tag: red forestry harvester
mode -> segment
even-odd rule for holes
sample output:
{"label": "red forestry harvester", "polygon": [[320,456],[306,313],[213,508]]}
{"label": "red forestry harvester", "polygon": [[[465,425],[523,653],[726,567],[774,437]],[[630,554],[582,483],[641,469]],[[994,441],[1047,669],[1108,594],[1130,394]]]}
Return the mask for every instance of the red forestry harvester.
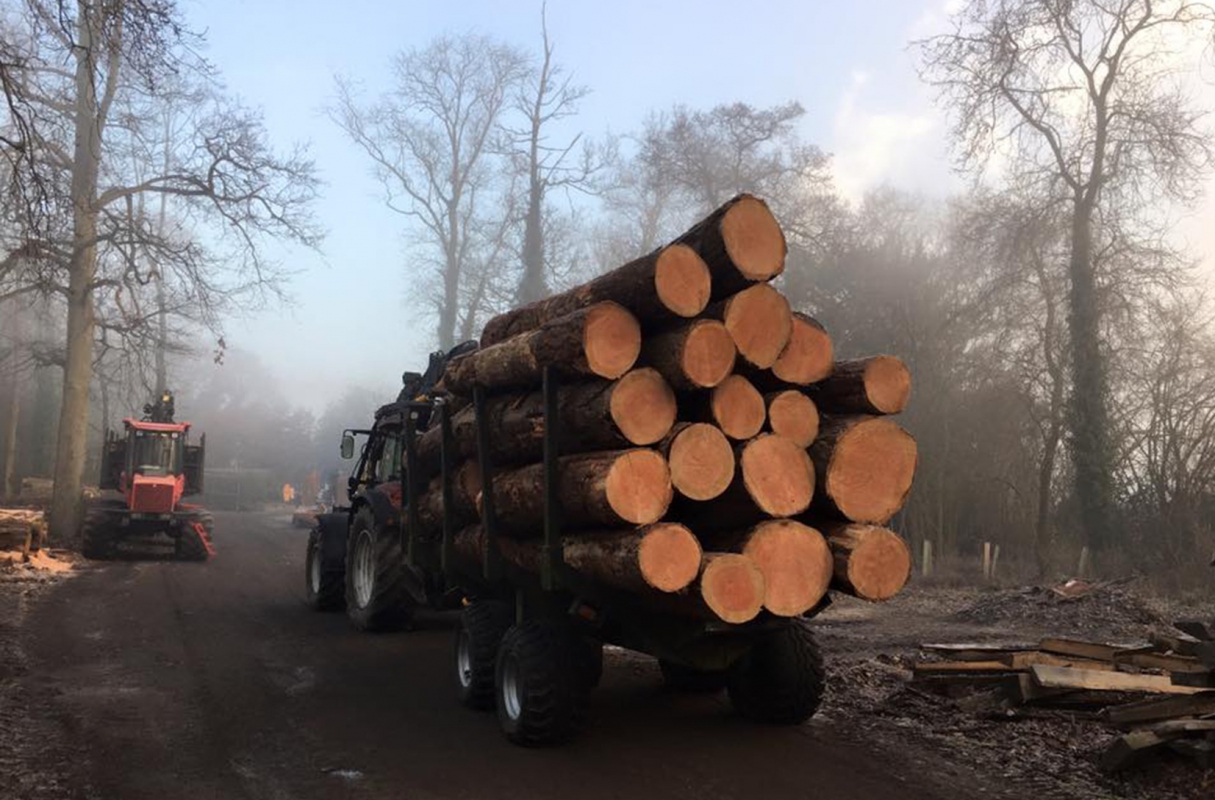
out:
{"label": "red forestry harvester", "polygon": [[165,391],[158,400],[144,406],[145,417],[141,420],[123,419],[125,436],[108,430],[104,444],[100,485],[102,496],[87,508],[82,535],[84,554],[91,559],[111,557],[122,543],[157,544],[171,543],[178,559],[204,561],[213,553],[211,545],[212,516],[199,506],[182,502],[183,496],[202,492],[205,455],[205,434],[196,445],[188,442],[190,423],[173,422],[174,404],[172,395]]}

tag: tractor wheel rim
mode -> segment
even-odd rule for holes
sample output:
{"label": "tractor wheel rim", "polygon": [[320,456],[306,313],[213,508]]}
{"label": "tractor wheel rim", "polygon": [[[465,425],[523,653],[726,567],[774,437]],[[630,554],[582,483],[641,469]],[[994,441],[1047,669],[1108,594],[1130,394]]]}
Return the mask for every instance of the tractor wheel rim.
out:
{"label": "tractor wheel rim", "polygon": [[319,546],[314,545],[310,555],[309,576],[311,589],[314,595],[319,594],[321,582],[321,563],[319,550]]}
{"label": "tractor wheel rim", "polygon": [[470,639],[468,631],[461,629],[458,635],[456,655],[458,678],[461,687],[467,689],[472,685],[472,665]]}
{"label": "tractor wheel rim", "polygon": [[521,688],[519,680],[519,674],[517,659],[511,654],[505,661],[503,674],[502,689],[505,712],[510,720],[517,721],[520,717],[522,709]]}
{"label": "tractor wheel rim", "polygon": [[375,551],[373,538],[371,532],[366,529],[360,532],[356,550],[354,583],[356,600],[360,608],[365,608],[371,601],[375,580]]}

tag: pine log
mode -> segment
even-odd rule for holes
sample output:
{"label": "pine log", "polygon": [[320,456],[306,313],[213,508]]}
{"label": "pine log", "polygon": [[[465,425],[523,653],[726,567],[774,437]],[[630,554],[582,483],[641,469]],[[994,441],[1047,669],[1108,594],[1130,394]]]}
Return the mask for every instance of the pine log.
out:
{"label": "pine log", "polygon": [[841,591],[865,600],[877,602],[886,600],[896,595],[908,582],[912,566],[910,550],[902,538],[887,528],[866,524],[832,522],[821,524],[834,557],[833,586]]}
{"label": "pine log", "polygon": [[480,341],[481,347],[488,347],[599,302],[613,301],[628,309],[644,326],[698,316],[708,304],[712,282],[709,268],[695,251],[686,245],[674,244],[659,249],[567,291],[503,313],[491,319],[484,327]]}
{"label": "pine log", "polygon": [[[470,460],[462,463],[453,471],[452,496],[453,501],[452,516],[453,525],[462,527],[476,522],[479,516],[477,501],[482,489],[481,475],[478,463]],[[417,501],[418,523],[425,532],[433,534],[442,531],[443,513],[444,509],[441,476],[433,479]]]}
{"label": "pine log", "polygon": [[763,607],[765,588],[763,573],[753,560],[744,555],[732,553],[706,553],[704,557],[699,583],[699,593],[704,602],[715,615],[725,622],[735,624],[743,623],[755,618]]}
{"label": "pine log", "polygon": [[817,436],[819,425],[819,415],[815,403],[801,391],[791,389],[765,395],[769,428],[775,433],[790,439],[803,447],[809,447]]}
{"label": "pine log", "polygon": [[770,392],[794,386],[807,386],[822,380],[832,373],[834,348],[831,338],[816,320],[805,314],[794,312],[792,316],[792,326],[789,340],[770,370],[753,370],[746,373],[761,391]]}
{"label": "pine log", "polygon": [[744,532],[708,536],[708,542],[714,547],[740,552],[753,560],[763,574],[765,590],[764,607],[777,616],[798,616],[816,606],[826,593],[832,578],[833,566],[832,553],[821,533],[813,527],[791,519],[765,520]]}
{"label": "pine log", "polygon": [[810,450],[817,476],[816,510],[827,516],[865,523],[884,524],[904,505],[912,484],[917,460],[917,450],[914,438],[889,418],[869,416],[823,417],[818,437]]}
{"label": "pine log", "polygon": [[737,350],[730,335],[723,323],[712,320],[698,319],[671,331],[646,338],[642,345],[643,360],[658,371],[674,388],[686,390],[712,388],[727,378],[733,369]]}
{"label": "pine log", "polygon": [[[687,528],[677,523],[660,523],[637,530],[598,531],[567,535],[561,540],[564,563],[576,572],[598,583],[643,595],[678,592],[693,584],[700,572],[703,554],[699,541]],[[542,557],[540,540],[523,540],[501,537],[498,546],[506,561],[527,572],[539,572]],[[481,563],[485,546],[483,527],[474,525],[460,531],[453,540],[457,553],[473,563]]]}
{"label": "pine log", "polygon": [[[637,368],[614,382],[598,380],[562,386],[558,392],[559,442],[561,454],[621,449],[655,444],[668,434],[676,418],[677,406],[674,394],[658,372],[648,368]],[[541,460],[544,431],[544,406],[542,393],[538,391],[522,395],[500,395],[487,398],[485,409],[490,436],[490,459],[498,466],[535,462]],[[451,423],[453,442],[460,457],[470,459],[477,457],[476,414],[471,404],[455,414]],[[440,466],[441,430],[437,423],[418,439],[419,471],[428,477],[438,473]]]}
{"label": "pine log", "polygon": [[549,322],[535,330],[526,332],[455,359],[448,365],[442,380],[445,390],[460,395],[470,395],[474,385],[500,391],[539,386],[544,366],[556,367],[562,375],[578,378],[597,377],[613,379],[620,377],[633,367],[640,350],[641,336],[637,319],[620,305],[610,302],[601,302]]}
{"label": "pine log", "polygon": [[730,485],[735,475],[735,455],[729,442],[721,430],[707,423],[677,423],[658,448],[668,460],[672,485],[680,494],[693,500],[704,501],[719,497]]}
{"label": "pine log", "polygon": [[786,347],[791,337],[793,318],[789,304],[783,295],[769,284],[759,283],[709,307],[704,317],[722,321],[731,335],[740,357],[745,364],[762,369],[772,367]]}
{"label": "pine log", "polygon": [[755,283],[769,281],[783,272],[787,250],[785,238],[779,224],[765,202],[749,194],[740,194],[723,205],[679,238],[677,242],[689,246],[701,256],[712,273],[712,299],[719,300],[728,297]]}
{"label": "pine log", "polygon": [[41,537],[41,531],[45,525],[43,512],[34,510],[18,509],[0,509],[0,550],[23,550],[29,545],[30,549],[36,549]]}
{"label": "pine log", "polygon": [[909,399],[911,388],[911,374],[901,360],[893,356],[881,355],[866,358],[836,362],[832,374],[811,388],[810,393],[825,414],[896,414],[904,410]]}
{"label": "pine log", "polygon": [[747,379],[740,375],[731,375],[715,387],[707,396],[700,392],[696,398],[685,402],[692,416],[715,423],[730,439],[745,440],[755,437],[762,429],[766,418],[766,409],[763,397]]}
{"label": "pine log", "polygon": [[[656,450],[638,448],[629,450],[565,456],[561,458],[557,491],[561,506],[563,523],[571,527],[609,527],[652,524],[664,516],[672,500],[672,485],[666,460]],[[543,464],[533,464],[515,470],[499,472],[494,476],[493,485],[497,523],[519,536],[539,535],[543,525]]]}

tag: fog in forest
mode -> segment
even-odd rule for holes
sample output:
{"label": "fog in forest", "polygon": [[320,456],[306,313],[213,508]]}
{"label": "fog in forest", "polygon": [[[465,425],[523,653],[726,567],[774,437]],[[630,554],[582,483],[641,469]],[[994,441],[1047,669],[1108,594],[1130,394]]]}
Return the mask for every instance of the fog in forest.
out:
{"label": "fog in forest", "polygon": [[[1,149],[7,190],[0,200],[0,494],[18,496],[25,478],[97,480],[102,436],[164,388],[175,393],[177,416],[207,435],[212,503],[224,508],[273,501],[283,483],[319,489],[339,467],[338,438],[395,397],[403,370],[423,371],[428,354],[474,338],[495,313],[570,287],[661,246],[739,191],[765,197],[783,225],[790,253],[777,287],[832,334],[840,358],[886,352],[904,359],[915,378],[911,405],[900,422],[918,439],[920,467],[910,501],[892,524],[918,554],[927,539],[946,564],[998,541],[1011,568],[1029,574],[1066,571],[1086,545],[1178,584],[1200,580],[1215,543],[1215,345],[1210,292],[1215,254],[1212,17],[1183,3],[1075,4],[1076,42],[1050,19],[1058,4],[870,1],[851,4],[766,3],[741,16],[723,4],[583,3],[194,3],[148,0],[125,7],[121,39],[112,18],[85,25],[75,2],[7,0],[0,4]],[[104,44],[82,73],[70,44],[84,35]],[[88,292],[88,329],[68,326],[72,305]],[[1017,41],[1046,42],[1027,54]]]}

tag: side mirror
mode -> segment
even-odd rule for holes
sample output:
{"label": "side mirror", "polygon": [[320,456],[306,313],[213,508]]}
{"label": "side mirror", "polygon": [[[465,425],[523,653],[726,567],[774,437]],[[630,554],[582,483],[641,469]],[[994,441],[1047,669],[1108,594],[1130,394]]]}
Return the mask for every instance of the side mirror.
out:
{"label": "side mirror", "polygon": [[347,431],[342,434],[340,449],[340,454],[342,459],[347,460],[352,459],[354,455],[355,445],[354,435]]}

